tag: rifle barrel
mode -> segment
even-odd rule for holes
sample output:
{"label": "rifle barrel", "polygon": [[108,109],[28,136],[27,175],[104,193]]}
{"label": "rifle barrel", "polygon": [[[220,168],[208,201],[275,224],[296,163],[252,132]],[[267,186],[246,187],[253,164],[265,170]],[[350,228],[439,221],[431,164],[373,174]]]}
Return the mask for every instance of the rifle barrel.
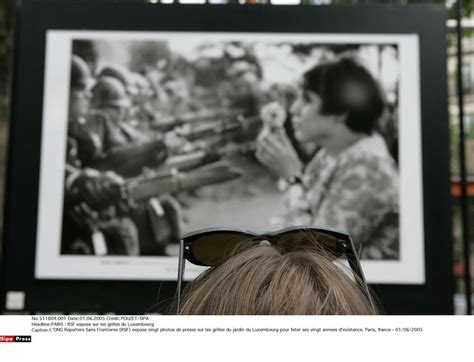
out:
{"label": "rifle barrel", "polygon": [[127,186],[127,192],[128,196],[131,200],[136,202],[169,193],[191,190],[201,187],[221,183],[235,179],[243,175],[240,170],[230,166],[226,162],[219,161],[188,172],[181,172],[175,173],[171,172],[165,176],[163,174],[145,179],[134,179],[129,182]]}

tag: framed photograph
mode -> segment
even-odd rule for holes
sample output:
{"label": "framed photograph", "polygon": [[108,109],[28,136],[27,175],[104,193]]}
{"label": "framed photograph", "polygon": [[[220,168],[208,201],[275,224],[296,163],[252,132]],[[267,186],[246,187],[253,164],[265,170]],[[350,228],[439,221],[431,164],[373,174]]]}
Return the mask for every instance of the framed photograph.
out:
{"label": "framed photograph", "polygon": [[[176,281],[179,235],[199,229],[224,226],[266,232],[293,225],[314,225],[344,230],[352,234],[368,281],[391,294],[393,285],[429,288],[432,257],[450,249],[442,246],[449,234],[448,156],[443,28],[444,12],[438,7],[385,8],[381,7],[263,7],[121,4],[111,8],[104,4],[71,3],[54,5],[54,17],[52,4],[27,3],[21,13],[28,21],[19,31],[13,135],[10,149],[8,217],[28,208],[32,227],[24,230],[17,221],[8,224],[6,263],[13,248],[12,235],[27,232],[23,238],[29,254],[29,272],[34,285],[63,281],[109,285],[152,285],[158,281]],[[413,11],[439,20],[439,34],[416,22]],[[28,150],[36,156],[27,160],[18,136],[26,122],[30,128]],[[34,192],[24,193],[12,182],[22,176],[35,184]],[[185,278],[190,281],[203,270],[188,264]],[[357,12],[365,22],[345,21],[348,10]],[[427,212],[436,203],[445,220]],[[43,19],[32,19],[33,10],[42,7]],[[28,70],[23,48],[36,65]],[[257,20],[261,9],[266,9],[267,21]],[[27,37],[24,31],[33,29],[40,35]],[[131,21],[126,14],[132,14],[141,21]],[[433,184],[433,171],[439,176]],[[430,64],[422,62],[431,55]],[[32,81],[28,89],[27,73]]]}
{"label": "framed photograph", "polygon": [[[365,68],[378,84],[387,106],[386,114],[380,117],[372,136],[364,136],[355,146],[351,144],[343,150],[350,156],[380,139],[383,144],[366,158],[394,165],[385,175],[395,180],[383,184],[387,189],[377,190],[374,184],[367,187],[390,196],[366,194],[364,185],[376,179],[361,180],[346,197],[365,206],[353,210],[359,214],[352,231],[357,233],[376,197],[386,207],[385,199],[394,197],[393,210],[399,219],[388,227],[396,237],[393,245],[383,246],[384,240],[355,240],[365,258],[364,267],[369,281],[387,283],[424,283],[420,99],[419,88],[419,48],[417,35],[383,35],[284,33],[206,33],[95,31],[71,31],[51,30],[47,32],[39,213],[36,259],[36,277],[41,278],[91,278],[172,280],[176,278],[177,236],[160,231],[145,233],[143,229],[155,221],[161,229],[179,224],[182,232],[214,227],[231,227],[265,231],[271,228],[288,226],[287,191],[278,189],[278,178],[255,157],[259,136],[265,131],[265,109],[274,106],[284,114],[285,120],[297,98],[304,73],[317,66],[350,60]],[[216,184],[177,189],[172,195],[159,189],[122,213],[108,208],[98,217],[95,235],[105,235],[103,245],[99,246],[76,226],[87,218],[86,213],[76,216],[74,234],[60,225],[78,205],[67,200],[66,184],[80,173],[79,167],[120,174],[127,180],[143,177],[145,167],[171,173],[180,170],[180,162],[170,169],[170,159],[193,157],[219,159],[219,164],[239,171],[234,178],[219,180]],[[70,80],[74,81],[71,57],[86,66],[92,94],[89,109],[82,117],[84,135],[79,134],[73,120],[65,123],[64,114],[70,114]],[[143,164],[126,153],[117,166],[110,155],[132,145],[139,147],[157,139],[164,139],[162,149],[145,150]],[[129,221],[140,227],[135,245],[115,250],[113,243],[126,242],[110,235],[116,229],[123,231]],[[336,201],[332,195],[340,170],[323,170],[333,175],[324,177],[321,201],[327,209]],[[98,139],[96,156],[67,154],[86,152],[87,136]],[[154,215],[153,202],[157,205],[164,202],[172,216],[165,215],[149,220]],[[182,174],[192,182],[193,172],[216,164],[198,160],[197,166]],[[375,218],[362,234],[369,236],[385,226]],[[127,103],[122,109],[135,114],[123,116],[110,116],[121,100]],[[148,153],[158,154],[167,150],[168,156],[159,162],[149,159]],[[347,224],[336,214],[334,224],[319,226],[336,228]],[[74,163],[79,164],[75,173],[61,178]],[[343,182],[349,182],[359,174],[348,174]],[[362,164],[359,158],[352,164],[346,163],[349,168]],[[121,99],[108,100],[115,94],[121,91]],[[131,171],[122,165],[130,161],[132,157]],[[119,76],[134,78],[120,83]],[[197,276],[191,267],[188,272],[190,278]],[[364,172],[375,172],[370,163]],[[117,215],[110,226],[111,212]],[[124,73],[114,77],[110,75],[114,71]],[[305,146],[295,138],[295,146]],[[341,203],[346,205],[352,201],[341,199]],[[411,191],[399,194],[399,188]],[[314,224],[310,217],[304,224]],[[364,253],[369,247],[375,250]]]}

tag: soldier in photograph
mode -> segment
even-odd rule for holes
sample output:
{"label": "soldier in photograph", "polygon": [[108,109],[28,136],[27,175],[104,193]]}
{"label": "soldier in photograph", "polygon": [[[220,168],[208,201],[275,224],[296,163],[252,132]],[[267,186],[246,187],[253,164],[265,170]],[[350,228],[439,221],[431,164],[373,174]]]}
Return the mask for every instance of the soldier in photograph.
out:
{"label": "soldier in photograph", "polygon": [[88,116],[91,94],[89,90],[90,82],[90,71],[86,63],[80,58],[72,55],[71,68],[69,104],[67,150],[62,242],[61,250],[62,254],[98,254],[121,255],[138,255],[138,241],[136,227],[129,218],[117,216],[114,208],[110,206],[117,197],[118,192],[124,180],[113,172],[102,172],[86,166],[87,161],[95,154],[98,146],[99,139],[88,127]]}
{"label": "soldier in photograph", "polygon": [[[90,163],[101,169],[110,169],[117,172],[123,176],[131,177],[138,176],[146,167],[150,168],[162,166],[167,157],[168,149],[161,135],[146,133],[135,127],[130,121],[130,109],[132,105],[131,97],[123,83],[115,77],[107,76],[100,76],[91,91],[92,95],[91,105],[93,109],[89,115],[88,124],[89,128],[94,134],[97,140],[96,147]],[[177,202],[172,197],[168,196],[163,198],[153,197],[149,199],[127,207],[121,212],[132,219],[138,230],[140,255],[165,255],[169,240],[178,240],[180,220],[180,208]],[[151,151],[141,155],[141,160],[137,160],[130,157],[123,159],[123,163],[132,165],[129,169],[123,168],[117,169],[113,155],[118,150],[132,146],[140,147],[148,142],[154,142],[156,147]]]}

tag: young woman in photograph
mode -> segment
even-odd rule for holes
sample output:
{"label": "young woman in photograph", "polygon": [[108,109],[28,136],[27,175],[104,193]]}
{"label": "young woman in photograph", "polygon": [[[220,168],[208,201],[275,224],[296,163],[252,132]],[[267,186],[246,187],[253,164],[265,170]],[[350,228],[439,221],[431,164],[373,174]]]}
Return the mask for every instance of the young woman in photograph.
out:
{"label": "young woman in photograph", "polygon": [[377,121],[383,115],[385,103],[377,82],[365,68],[352,59],[345,58],[317,65],[305,73],[299,95],[290,109],[295,138],[301,147],[318,150],[310,162],[304,166],[284,131],[269,132],[258,139],[257,158],[276,175],[286,181],[286,212],[281,223],[291,225],[318,225],[344,230],[350,233],[361,250],[361,259],[399,259],[399,222],[398,173],[396,164],[389,152],[382,136],[375,131]]}

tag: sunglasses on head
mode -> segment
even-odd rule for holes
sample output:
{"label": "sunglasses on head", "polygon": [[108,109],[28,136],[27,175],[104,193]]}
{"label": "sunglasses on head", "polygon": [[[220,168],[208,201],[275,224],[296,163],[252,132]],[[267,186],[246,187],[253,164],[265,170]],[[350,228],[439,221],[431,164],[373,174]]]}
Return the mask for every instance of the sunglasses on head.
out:
{"label": "sunglasses on head", "polygon": [[218,266],[230,256],[235,254],[238,247],[244,244],[255,244],[268,243],[284,253],[319,250],[334,260],[345,256],[348,262],[357,282],[368,299],[372,306],[374,306],[351,236],[346,233],[330,229],[314,227],[304,227],[300,226],[287,228],[271,232],[261,233],[256,233],[244,230],[227,228],[215,228],[199,230],[186,234],[181,238],[180,243],[177,289],[177,312],[179,312],[181,296],[181,292],[186,260],[195,265],[213,267]]}

